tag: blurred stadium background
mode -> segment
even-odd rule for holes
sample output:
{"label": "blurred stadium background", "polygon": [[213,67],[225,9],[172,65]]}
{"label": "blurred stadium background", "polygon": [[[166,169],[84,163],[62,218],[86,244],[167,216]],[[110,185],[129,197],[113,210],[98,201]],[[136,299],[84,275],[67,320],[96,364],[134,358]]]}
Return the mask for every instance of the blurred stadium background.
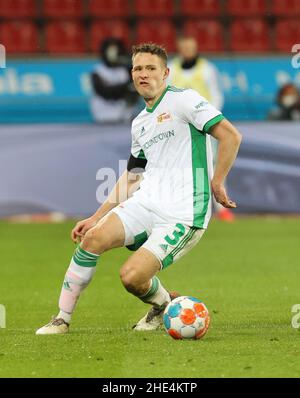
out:
{"label": "blurred stadium background", "polygon": [[94,124],[90,113],[89,100],[92,92],[89,75],[97,61],[99,45],[106,37],[122,37],[129,49],[132,44],[150,40],[164,45],[173,57],[175,50],[176,37],[183,34],[192,35],[197,39],[201,53],[216,65],[220,73],[225,100],[224,115],[239,127],[244,137],[239,156],[228,180],[229,193],[239,204],[238,213],[300,213],[300,139],[299,122],[271,122],[267,120],[268,113],[275,105],[276,96],[280,87],[287,82],[300,83],[300,69],[292,65],[292,46],[300,41],[300,2],[296,0],[46,0],[0,0],[0,43],[6,47],[6,68],[0,69],[0,177],[2,184],[0,195],[0,217],[7,217],[25,214],[57,213],[79,217],[92,213],[98,205],[95,193],[99,184],[96,178],[98,169],[105,167],[119,168],[119,159],[128,159],[130,130],[130,125],[103,126]]}
{"label": "blurred stadium background", "polygon": [[[0,0],[0,44],[6,47],[6,68],[0,68],[0,248],[1,256],[0,301],[7,309],[7,329],[1,329],[0,377],[233,377],[300,377],[298,334],[291,326],[291,308],[299,299],[299,236],[300,190],[300,121],[270,121],[267,114],[274,107],[279,88],[288,81],[300,86],[300,64],[292,50],[294,44],[300,43],[300,0]],[[150,40],[166,46],[172,58],[174,54],[176,37],[184,33],[196,37],[202,54],[217,65],[226,102],[222,113],[241,130],[243,140],[238,157],[228,179],[228,192],[238,205],[236,222],[231,225],[214,220],[201,243],[179,262],[160,275],[163,283],[180,292],[198,297],[206,303],[212,316],[212,325],[207,336],[196,345],[173,341],[163,332],[145,336],[132,333],[131,326],[146,311],[146,306],[127,293],[119,281],[117,270],[130,254],[127,250],[117,249],[105,254],[98,266],[98,276],[80,301],[70,335],[62,339],[38,339],[33,332],[57,312],[57,300],[65,271],[74,247],[68,236],[75,220],[55,224],[48,222],[88,216],[99,206],[95,196],[104,176],[97,172],[109,167],[119,175],[125,167],[130,148],[130,124],[100,125],[93,122],[89,104],[92,93],[89,75],[98,61],[98,46],[107,37],[115,36],[125,39],[129,53],[131,44]],[[255,217],[259,215],[272,213],[271,217]]]}

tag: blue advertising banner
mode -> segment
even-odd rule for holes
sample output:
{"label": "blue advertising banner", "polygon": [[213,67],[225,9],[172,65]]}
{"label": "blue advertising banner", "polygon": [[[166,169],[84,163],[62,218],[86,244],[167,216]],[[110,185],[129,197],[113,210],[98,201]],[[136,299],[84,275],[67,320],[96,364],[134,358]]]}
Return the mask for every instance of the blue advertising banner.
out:
{"label": "blue advertising banner", "polygon": [[219,59],[213,60],[219,71],[221,76],[221,81],[225,96],[225,105],[223,111],[226,116],[232,120],[262,120],[266,119],[269,112],[275,105],[276,95],[280,87],[285,83],[292,82],[300,87],[300,63],[295,62],[296,55],[294,58],[290,57],[283,57],[273,58],[267,57],[245,59],[241,58]]}
{"label": "blue advertising banner", "polygon": [[[78,122],[91,122],[92,118],[89,108],[89,100],[92,93],[89,76],[97,61],[96,59],[61,59],[23,60],[8,60],[6,68],[0,69],[0,123],[26,123],[45,122],[49,123]],[[211,58],[220,73],[221,82],[225,96],[225,105],[223,112],[230,120],[265,120],[270,109],[275,105],[275,98],[278,88],[283,84],[291,81],[300,85],[300,63],[294,62],[292,67],[292,57],[256,58],[235,58]]]}
{"label": "blue advertising banner", "polygon": [[4,123],[41,122],[66,122],[70,121],[79,122],[93,121],[92,120],[89,110],[89,97],[91,93],[91,89],[89,81],[89,73],[93,67],[94,62],[90,60],[56,60],[47,59],[43,60],[30,60],[8,61],[5,69],[0,69],[0,122]]}

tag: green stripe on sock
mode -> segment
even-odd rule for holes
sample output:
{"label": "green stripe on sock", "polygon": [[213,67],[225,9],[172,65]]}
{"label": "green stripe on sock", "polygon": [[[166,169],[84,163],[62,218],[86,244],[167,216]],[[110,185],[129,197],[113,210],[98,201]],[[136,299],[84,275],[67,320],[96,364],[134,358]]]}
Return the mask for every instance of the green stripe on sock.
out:
{"label": "green stripe on sock", "polygon": [[79,246],[78,245],[77,249],[79,252],[80,253],[83,255],[92,259],[96,259],[100,256],[86,251]]}
{"label": "green stripe on sock", "polygon": [[87,252],[79,246],[78,246],[73,256],[73,259],[76,264],[80,266],[87,267],[95,267],[97,263],[99,256],[92,253]]}
{"label": "green stripe on sock", "polygon": [[90,258],[83,255],[79,252],[77,251],[75,254],[77,258],[83,261],[96,261],[98,260],[94,258]]}
{"label": "green stripe on sock", "polygon": [[98,264],[97,263],[95,260],[94,262],[90,261],[84,261],[80,260],[74,256],[73,255],[73,259],[76,264],[80,266],[87,267],[94,267]]}
{"label": "green stripe on sock", "polygon": [[144,295],[139,297],[142,301],[147,302],[147,300],[153,296],[158,291],[159,285],[160,284],[159,280],[155,275],[152,279],[152,283],[150,288],[148,292]]}

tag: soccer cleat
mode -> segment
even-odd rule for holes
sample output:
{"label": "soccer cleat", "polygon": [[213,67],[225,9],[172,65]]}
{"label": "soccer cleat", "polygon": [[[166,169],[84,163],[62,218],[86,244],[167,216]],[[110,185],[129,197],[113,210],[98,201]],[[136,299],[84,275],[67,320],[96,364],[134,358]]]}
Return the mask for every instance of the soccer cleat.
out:
{"label": "soccer cleat", "polygon": [[155,330],[159,329],[162,325],[163,321],[162,320],[162,315],[165,308],[168,303],[167,303],[159,307],[157,307],[153,306],[147,314],[141,319],[139,321],[136,325],[133,326],[133,330],[138,331],[148,331]]}
{"label": "soccer cleat", "polygon": [[69,324],[65,322],[62,318],[53,318],[50,323],[42,327],[36,331],[36,335],[40,335],[59,334],[65,334],[69,332]]}
{"label": "soccer cleat", "polygon": [[[136,331],[149,331],[156,330],[162,328],[163,324],[163,314],[166,307],[169,303],[170,302],[167,302],[162,305],[158,307],[159,306],[153,306],[145,316],[135,325],[134,325],[132,329]],[[181,295],[176,292],[169,292],[170,298],[172,300]]]}

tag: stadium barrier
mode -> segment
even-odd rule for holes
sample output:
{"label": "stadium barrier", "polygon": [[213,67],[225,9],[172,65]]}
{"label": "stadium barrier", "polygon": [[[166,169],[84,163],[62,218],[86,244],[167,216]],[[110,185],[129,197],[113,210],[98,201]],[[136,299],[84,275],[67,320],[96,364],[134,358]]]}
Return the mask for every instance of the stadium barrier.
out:
{"label": "stadium barrier", "polygon": [[[3,125],[0,132],[0,179],[2,186],[0,193],[0,216],[5,217],[20,214],[59,212],[69,216],[84,216],[92,214],[100,204],[96,197],[99,186],[105,182],[105,176],[98,170],[103,169],[112,170],[117,179],[125,168],[130,152],[130,143],[131,137],[129,125],[114,125],[101,126],[90,124],[72,124],[38,125]],[[237,213],[300,213],[300,149],[299,124],[295,122],[241,122],[236,124],[243,136],[243,140],[238,157],[228,178],[228,188],[230,195],[238,204]]]}

